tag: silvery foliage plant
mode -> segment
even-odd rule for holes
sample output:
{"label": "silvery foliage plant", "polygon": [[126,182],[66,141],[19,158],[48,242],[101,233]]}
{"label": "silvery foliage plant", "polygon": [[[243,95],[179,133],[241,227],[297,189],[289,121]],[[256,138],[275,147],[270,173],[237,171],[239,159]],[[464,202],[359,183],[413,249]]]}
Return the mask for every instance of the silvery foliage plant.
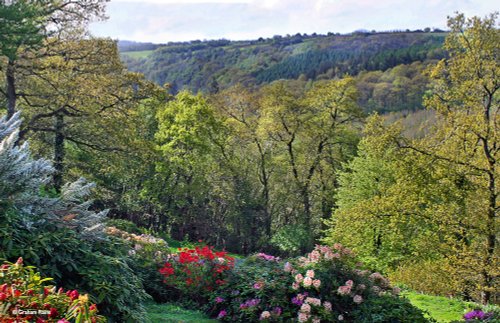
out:
{"label": "silvery foliage plant", "polygon": [[89,195],[94,183],[87,183],[83,178],[63,186],[59,197],[48,197],[41,193],[43,187],[49,183],[54,170],[50,161],[43,159],[34,160],[31,156],[28,143],[24,142],[21,146],[17,144],[21,120],[19,111],[8,120],[5,116],[0,119],[0,211],[4,205],[13,208],[18,216],[21,225],[29,230],[34,230],[42,224],[52,224],[58,227],[67,227],[73,229],[84,239],[98,239],[104,236],[103,232],[104,226],[103,221],[108,211],[96,212],[89,210],[92,201],[84,199]]}

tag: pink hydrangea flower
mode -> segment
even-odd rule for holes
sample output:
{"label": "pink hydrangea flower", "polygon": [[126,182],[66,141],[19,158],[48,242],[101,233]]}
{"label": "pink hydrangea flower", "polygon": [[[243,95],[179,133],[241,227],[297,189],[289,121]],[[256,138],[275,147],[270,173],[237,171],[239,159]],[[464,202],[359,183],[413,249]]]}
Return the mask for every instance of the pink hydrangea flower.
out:
{"label": "pink hydrangea flower", "polygon": [[311,297],[307,297],[304,302],[308,304],[314,305],[317,306],[321,306],[321,300],[318,298]]}
{"label": "pink hydrangea flower", "polygon": [[311,306],[309,304],[305,303],[301,305],[300,311],[304,313],[310,313],[311,309]]}
{"label": "pink hydrangea flower", "polygon": [[361,295],[355,295],[353,298],[354,303],[359,304],[363,302],[363,299]]}
{"label": "pink hydrangea flower", "polygon": [[292,265],[288,262],[286,262],[284,266],[284,271],[287,272],[291,272],[293,269]]}
{"label": "pink hydrangea flower", "polygon": [[316,277],[315,276],[315,274],[314,270],[307,270],[306,272],[306,276],[312,278]]}
{"label": "pink hydrangea flower", "polygon": [[345,282],[345,285],[348,286],[352,287],[353,285],[353,281],[351,280],[349,280]]}
{"label": "pink hydrangea flower", "polygon": [[323,305],[326,311],[330,312],[332,310],[332,306],[331,302],[327,301],[326,301],[322,303],[324,304]]}
{"label": "pink hydrangea flower", "polygon": [[295,276],[295,280],[297,283],[301,283],[304,279],[305,278],[301,275],[303,274],[298,273],[300,274],[298,274]]}
{"label": "pink hydrangea flower", "polygon": [[346,295],[350,294],[351,290],[351,286],[340,286],[337,291],[338,294],[342,295]]}
{"label": "pink hydrangea flower", "polygon": [[299,311],[298,317],[298,321],[300,322],[304,322],[308,321],[308,320],[310,316],[308,313],[300,312]]}
{"label": "pink hydrangea flower", "polygon": [[312,284],[312,278],[308,277],[305,277],[303,281],[304,288],[305,286],[306,288],[311,286]]}
{"label": "pink hydrangea flower", "polygon": [[321,284],[321,280],[317,279],[313,280],[313,286],[318,289],[319,288]]}

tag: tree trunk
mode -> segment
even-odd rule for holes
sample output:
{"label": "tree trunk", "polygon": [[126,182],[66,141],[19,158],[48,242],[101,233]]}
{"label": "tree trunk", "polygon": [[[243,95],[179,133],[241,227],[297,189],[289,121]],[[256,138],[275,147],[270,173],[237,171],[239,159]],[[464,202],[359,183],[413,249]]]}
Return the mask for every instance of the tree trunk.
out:
{"label": "tree trunk", "polygon": [[17,98],[15,86],[15,63],[14,61],[9,59],[6,71],[7,94],[7,118],[9,118],[13,116],[13,115],[16,111],[16,100]]}
{"label": "tree trunk", "polygon": [[64,142],[65,138],[64,133],[64,117],[62,113],[60,113],[55,116],[55,122],[54,127],[55,131],[54,148],[54,164],[55,172],[53,176],[53,186],[57,192],[60,192],[63,184],[64,161],[65,155]]}
{"label": "tree trunk", "polygon": [[493,268],[495,259],[496,237],[496,224],[495,220],[496,210],[496,191],[495,174],[494,161],[490,165],[489,179],[489,184],[488,188],[489,194],[488,221],[487,249],[487,253],[483,267],[484,269],[482,274],[486,290],[482,293],[481,302],[486,305],[490,302],[492,294],[490,289],[493,289],[494,277],[489,273]]}

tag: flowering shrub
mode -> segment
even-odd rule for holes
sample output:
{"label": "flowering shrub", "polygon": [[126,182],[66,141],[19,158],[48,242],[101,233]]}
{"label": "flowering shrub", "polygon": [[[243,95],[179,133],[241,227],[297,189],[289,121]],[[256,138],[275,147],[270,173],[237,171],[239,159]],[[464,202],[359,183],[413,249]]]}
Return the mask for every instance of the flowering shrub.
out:
{"label": "flowering shrub", "polygon": [[248,257],[234,268],[228,278],[228,283],[215,291],[210,303],[210,313],[215,317],[222,321],[233,322],[286,322],[291,320],[295,314],[290,302],[291,296],[289,287],[293,279],[288,272],[284,271],[284,265],[282,261],[273,256],[260,253]]}
{"label": "flowering shrub", "polygon": [[41,279],[40,274],[34,272],[34,267],[24,265],[21,257],[16,263],[4,263],[0,268],[0,322],[35,322],[39,323],[48,322],[69,323],[69,321],[76,322],[106,322],[104,317],[97,315],[97,305],[89,303],[88,295],[81,295],[75,290],[65,292],[62,288],[56,290],[56,287],[46,286],[43,283],[52,279],[50,278]]}
{"label": "flowering shrub", "polygon": [[139,235],[121,230],[115,227],[107,227],[104,231],[109,235],[120,238],[125,241],[132,247],[128,250],[128,254],[133,257],[138,257],[147,258],[155,261],[156,262],[160,262],[169,254],[169,250],[167,242],[163,239],[152,236],[153,235],[143,234]]}
{"label": "flowering shrub", "polygon": [[168,286],[174,288],[182,294],[202,304],[207,302],[210,296],[211,292],[227,283],[227,272],[234,267],[234,259],[226,254],[228,253],[223,251],[215,252],[212,247],[206,246],[190,249],[186,248],[180,249],[178,253],[169,255],[164,265],[159,271],[164,277],[164,283]]}
{"label": "flowering shrub", "polygon": [[[305,257],[301,257],[293,264],[287,263],[284,268],[294,278],[290,288],[296,292],[291,302],[295,305],[296,319],[300,322],[315,322],[326,321],[330,322],[343,321],[353,321],[358,322],[363,317],[369,316],[366,312],[371,306],[361,306],[369,300],[381,297],[392,297],[398,305],[405,306],[405,301],[396,297],[399,292],[397,288],[391,288],[388,280],[380,274],[358,269],[362,265],[356,262],[353,252],[339,244],[335,244],[331,247],[318,245]],[[417,318],[411,322],[422,322],[426,321],[417,309]],[[376,313],[380,317],[384,317],[380,313]]]}

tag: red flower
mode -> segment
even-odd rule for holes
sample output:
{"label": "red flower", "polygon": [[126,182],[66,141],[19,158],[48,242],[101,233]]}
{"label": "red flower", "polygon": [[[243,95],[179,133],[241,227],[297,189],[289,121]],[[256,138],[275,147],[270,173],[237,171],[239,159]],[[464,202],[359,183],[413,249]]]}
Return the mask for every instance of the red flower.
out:
{"label": "red flower", "polygon": [[89,308],[90,311],[97,311],[97,307],[96,304],[92,304]]}
{"label": "red flower", "polygon": [[7,297],[7,294],[2,292],[0,292],[0,301],[4,301]]}
{"label": "red flower", "polygon": [[72,290],[74,291],[68,291],[67,290],[66,295],[70,297],[71,301],[73,301],[79,297],[79,294],[77,290]]}
{"label": "red flower", "polygon": [[59,314],[56,308],[50,308],[50,312],[49,317],[54,318],[58,316]]}

